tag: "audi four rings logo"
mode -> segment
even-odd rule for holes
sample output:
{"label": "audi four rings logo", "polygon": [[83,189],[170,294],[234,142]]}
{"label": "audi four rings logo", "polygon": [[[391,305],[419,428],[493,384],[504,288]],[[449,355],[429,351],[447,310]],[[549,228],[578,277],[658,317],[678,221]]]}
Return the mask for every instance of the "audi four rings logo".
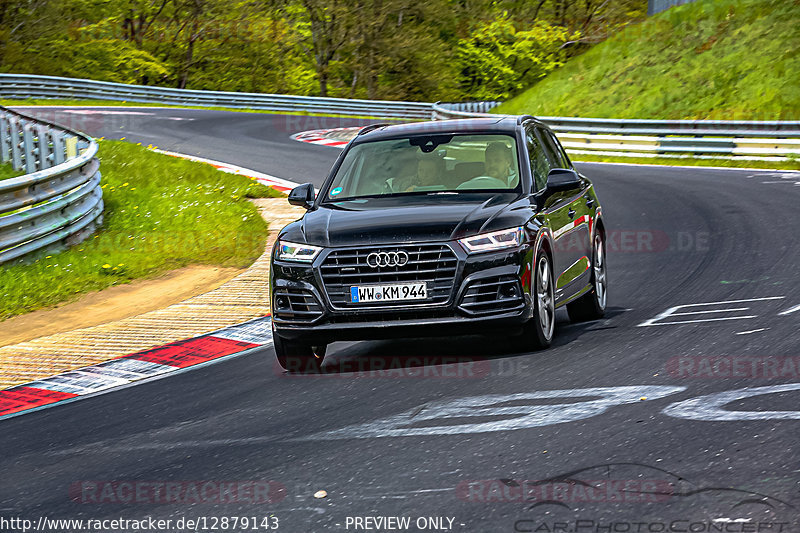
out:
{"label": "audi four rings logo", "polygon": [[399,250],[401,251],[389,252],[376,252],[370,253],[367,257],[367,265],[373,268],[392,266],[403,266],[409,262],[409,256],[405,251]]}

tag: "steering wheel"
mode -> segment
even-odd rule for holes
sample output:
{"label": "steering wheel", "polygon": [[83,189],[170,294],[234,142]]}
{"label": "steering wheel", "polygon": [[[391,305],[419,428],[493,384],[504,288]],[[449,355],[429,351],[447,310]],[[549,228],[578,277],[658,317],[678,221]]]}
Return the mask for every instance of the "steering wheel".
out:
{"label": "steering wheel", "polygon": [[508,184],[502,180],[489,176],[478,176],[467,181],[456,187],[457,190],[462,189],[495,189],[499,188],[506,189],[508,188]]}

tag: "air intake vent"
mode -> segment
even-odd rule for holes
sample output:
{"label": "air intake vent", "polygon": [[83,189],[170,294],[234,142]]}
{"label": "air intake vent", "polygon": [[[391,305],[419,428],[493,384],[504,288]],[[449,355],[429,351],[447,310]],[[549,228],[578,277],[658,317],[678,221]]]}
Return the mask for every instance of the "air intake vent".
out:
{"label": "air intake vent", "polygon": [[281,320],[299,322],[310,322],[322,316],[323,312],[320,304],[311,292],[303,289],[280,287],[275,290],[273,315]]}
{"label": "air intake vent", "polygon": [[458,308],[469,315],[485,315],[503,313],[520,309],[524,306],[524,297],[519,280],[513,276],[502,276],[473,281],[465,292]]}

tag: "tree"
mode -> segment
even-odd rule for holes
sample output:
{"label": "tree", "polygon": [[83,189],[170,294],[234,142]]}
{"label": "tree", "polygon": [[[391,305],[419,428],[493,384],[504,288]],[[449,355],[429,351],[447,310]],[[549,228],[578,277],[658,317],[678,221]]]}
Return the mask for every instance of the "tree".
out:
{"label": "tree", "polygon": [[328,96],[328,87],[330,72],[330,64],[339,50],[348,40],[352,33],[355,17],[359,16],[341,1],[317,0],[300,0],[310,23],[311,36],[313,52],[319,85],[319,92],[322,97]]}
{"label": "tree", "polygon": [[539,21],[527,30],[518,31],[507,16],[481,25],[467,38],[459,42],[458,53],[459,61],[462,66],[462,85],[464,92],[474,98],[491,100],[506,99],[544,77],[550,72],[564,63],[565,55],[561,47],[566,41],[578,38],[577,34],[570,35],[564,28]]}

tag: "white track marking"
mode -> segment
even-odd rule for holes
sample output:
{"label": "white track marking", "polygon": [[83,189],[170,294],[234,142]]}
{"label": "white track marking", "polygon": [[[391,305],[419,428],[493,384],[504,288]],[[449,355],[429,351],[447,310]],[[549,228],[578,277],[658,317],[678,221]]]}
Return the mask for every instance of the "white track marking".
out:
{"label": "white track marking", "polygon": [[738,335],[744,335],[759,332],[764,331],[769,329],[771,328],[761,328],[753,330],[738,332],[734,334]]}
{"label": "white track marking", "polygon": [[212,336],[217,337],[260,345],[268,345],[272,344],[272,340],[271,317],[264,317],[255,319],[245,323],[225,328],[221,330],[214,332]]}
{"label": "white track marking", "polygon": [[[300,440],[329,440],[361,438],[444,435],[506,431],[544,426],[580,420],[600,415],[612,407],[657,399],[683,391],[686,387],[644,385],[631,386],[544,391],[503,395],[478,396],[431,402],[399,414],[361,424],[354,425],[305,437]],[[500,420],[445,425],[409,426],[433,422],[445,423],[450,419],[494,417],[498,416],[511,417]],[[536,401],[554,398],[597,398],[586,401],[557,404],[541,404]],[[518,403],[528,401],[528,405],[499,405],[512,402]]]}
{"label": "white track marking", "polygon": [[117,387],[130,383],[130,380],[115,376],[90,372],[78,371],[72,371],[49,378],[46,378],[26,385],[32,387],[72,394],[83,395]]}
{"label": "white track marking", "polygon": [[746,319],[750,319],[757,318],[757,315],[743,315],[745,316],[729,317],[725,317],[709,319],[701,319],[680,321],[664,322],[652,324],[640,324],[639,326],[647,325],[648,326],[673,325],[678,324],[688,324],[708,322],[712,322],[732,320]]}
{"label": "white track marking", "polygon": [[674,316],[690,314],[698,314],[702,312],[720,312],[745,310],[750,308],[732,308],[716,310],[676,313],[677,310],[695,307],[762,301],[785,299],[783,295],[774,297],[768,297],[748,299],[722,301],[680,305],[670,308],[653,318],[647,320],[636,326],[639,327],[678,324],[687,324],[699,322],[705,322],[731,320],[756,318],[758,315],[749,315],[733,317],[724,317],[683,321],[663,322],[658,321]]}
{"label": "white track marking", "polygon": [[702,421],[741,421],[785,419],[800,419],[800,411],[729,411],[722,408],[727,404],[739,400],[761,395],[800,390],[800,383],[787,384],[753,388],[746,388],[712,394],[674,403],[665,408],[662,412],[671,417]]}
{"label": "white track marking", "polygon": [[713,313],[728,312],[749,310],[749,307],[743,307],[741,308],[735,308],[715,310],[695,311],[691,312],[673,313],[669,316],[678,316],[691,315]]}
{"label": "white track marking", "polygon": [[152,151],[163,154],[188,160],[209,164],[217,168],[222,171],[234,174],[238,174],[254,178],[267,185],[271,185],[283,190],[289,190],[298,186],[298,183],[287,180],[266,174],[250,169],[223,162],[185,154],[157,149],[151,149]]}
{"label": "white track marking", "polygon": [[135,115],[152,116],[156,114],[149,112],[133,111],[111,110],[95,110],[73,109],[65,109],[60,112],[68,114],[87,115]]}
{"label": "white track marking", "polygon": [[785,316],[800,310],[800,305],[796,305],[796,306],[790,308],[786,310],[779,313],[778,315],[781,316]]}

